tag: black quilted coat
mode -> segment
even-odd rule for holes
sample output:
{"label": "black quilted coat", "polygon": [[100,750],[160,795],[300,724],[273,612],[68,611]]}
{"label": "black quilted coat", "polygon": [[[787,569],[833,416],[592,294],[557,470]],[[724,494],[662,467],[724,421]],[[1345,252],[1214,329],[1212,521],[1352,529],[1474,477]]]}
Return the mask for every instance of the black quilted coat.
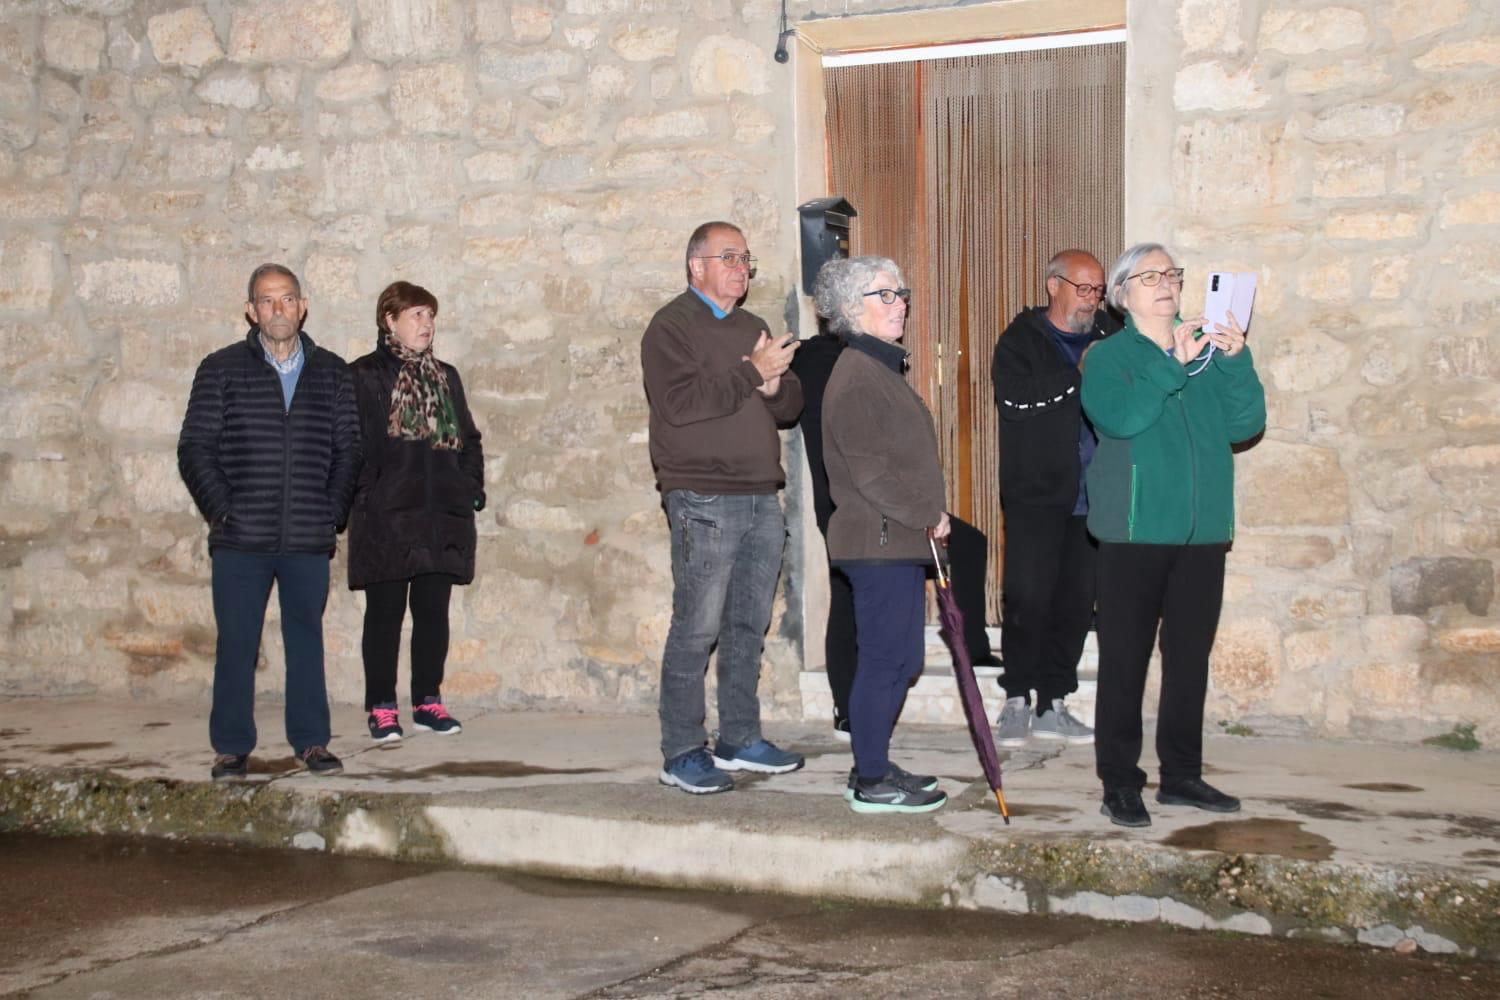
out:
{"label": "black quilted coat", "polygon": [[346,362],[301,334],[304,362],[289,411],[285,406],[280,377],[264,356],[256,328],[243,341],[209,354],[196,371],[178,443],[178,468],[196,504],[210,525],[209,546],[252,552],[333,553],[336,535],[347,519],[359,463],[359,441],[353,383]]}
{"label": "black quilted coat", "polygon": [[471,583],[475,572],[476,535],[475,514],[485,503],[481,436],[472,419],[457,370],[443,363],[458,418],[462,449],[434,449],[428,440],[390,439],[387,430],[392,394],[401,364],[384,344],[351,364],[355,382],[364,458],[351,515],[348,568],[350,589],[361,589],[373,583],[407,579],[420,574],[441,573],[453,576],[457,584]]}

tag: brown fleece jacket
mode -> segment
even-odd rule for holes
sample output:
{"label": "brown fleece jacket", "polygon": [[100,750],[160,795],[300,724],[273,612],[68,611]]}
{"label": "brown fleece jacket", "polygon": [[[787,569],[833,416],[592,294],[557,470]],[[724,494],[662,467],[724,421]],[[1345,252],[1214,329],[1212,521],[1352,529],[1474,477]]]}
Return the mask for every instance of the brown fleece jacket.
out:
{"label": "brown fleece jacket", "polygon": [[650,321],[641,343],[642,366],[650,410],[650,454],[660,490],[687,489],[706,494],[772,494],[785,484],[776,424],[793,422],[802,407],[801,385],[790,371],[782,375],[777,393],[768,398],[756,390],[764,381],[747,358],[766,325],[758,316],[738,308],[721,320],[690,288],[661,308]]}
{"label": "brown fleece jacket", "polygon": [[945,487],[932,420],[923,402],[898,372],[901,348],[856,334],[835,365],[823,398],[824,459],[834,508],[827,535],[829,558],[835,564],[931,562],[931,556],[925,530],[938,524],[945,507]]}

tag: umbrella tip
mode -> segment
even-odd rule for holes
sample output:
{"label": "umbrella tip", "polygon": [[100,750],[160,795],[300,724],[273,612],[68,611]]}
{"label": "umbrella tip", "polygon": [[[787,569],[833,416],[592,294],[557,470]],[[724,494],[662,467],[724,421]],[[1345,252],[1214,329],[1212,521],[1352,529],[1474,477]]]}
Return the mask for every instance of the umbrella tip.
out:
{"label": "umbrella tip", "polygon": [[1007,805],[1003,793],[1000,789],[995,789],[994,791],[998,806],[1005,824],[1010,826],[1010,819]]}

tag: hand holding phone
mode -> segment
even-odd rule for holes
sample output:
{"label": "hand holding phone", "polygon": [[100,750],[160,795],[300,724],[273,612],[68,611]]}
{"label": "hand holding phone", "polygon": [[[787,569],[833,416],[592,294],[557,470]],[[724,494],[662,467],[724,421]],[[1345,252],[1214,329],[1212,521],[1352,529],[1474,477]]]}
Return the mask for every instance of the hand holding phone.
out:
{"label": "hand holding phone", "polygon": [[1242,337],[1250,325],[1256,289],[1257,277],[1254,272],[1236,272],[1214,271],[1208,275],[1205,299],[1205,331],[1211,333],[1231,330],[1230,313],[1237,322],[1234,327]]}

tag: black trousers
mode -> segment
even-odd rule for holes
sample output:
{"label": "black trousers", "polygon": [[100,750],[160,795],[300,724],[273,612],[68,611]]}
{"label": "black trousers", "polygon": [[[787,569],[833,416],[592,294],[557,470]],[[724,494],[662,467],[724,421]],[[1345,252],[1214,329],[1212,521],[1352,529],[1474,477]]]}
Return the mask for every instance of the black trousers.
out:
{"label": "black trousers", "polygon": [[849,717],[849,702],[858,663],[854,598],[850,580],[843,570],[829,566],[830,604],[825,641],[825,667],[836,711],[843,718]]}
{"label": "black trousers", "polygon": [[1084,516],[1075,516],[1066,508],[1030,507],[1009,503],[1004,509],[1005,542],[1003,576],[1002,686],[1008,697],[1025,697],[1029,704],[1034,691],[1038,708],[1049,708],[1053,699],[1063,698],[1077,690],[1077,667],[1094,613],[1098,546],[1088,533]]}
{"label": "black trousers", "polygon": [[366,608],[363,622],[362,649],[366,685],[365,708],[367,712],[376,705],[396,702],[396,685],[400,637],[408,602],[414,619],[410,647],[411,669],[410,690],[412,706],[420,705],[426,697],[439,697],[449,643],[448,611],[454,577],[447,574],[422,574],[408,580],[390,581],[369,585],[366,589]]}
{"label": "black trousers", "polygon": [[1096,771],[1105,788],[1144,788],[1146,773],[1138,766],[1142,747],[1142,702],[1151,652],[1160,626],[1162,677],[1156,737],[1162,780],[1200,778],[1202,769],[1202,729],[1209,661],[1222,605],[1225,547],[1220,545],[1165,545],[1102,543],[1099,555],[1098,633],[1100,653],[1096,715]]}

